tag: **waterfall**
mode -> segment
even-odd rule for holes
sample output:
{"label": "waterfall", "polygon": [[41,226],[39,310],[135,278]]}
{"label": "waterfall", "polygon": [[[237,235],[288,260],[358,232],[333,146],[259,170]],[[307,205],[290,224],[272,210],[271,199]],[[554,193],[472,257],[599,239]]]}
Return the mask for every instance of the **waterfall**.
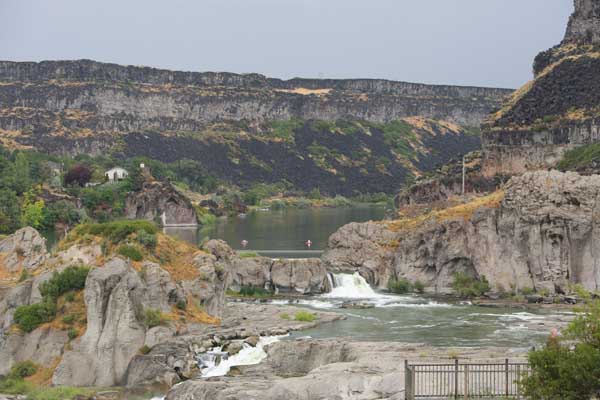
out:
{"label": "waterfall", "polygon": [[362,299],[368,299],[381,297],[382,295],[376,293],[359,273],[357,272],[351,275],[349,274],[337,274],[333,275],[333,290],[322,297],[335,298]]}
{"label": "waterfall", "polygon": [[197,358],[198,364],[201,370],[201,375],[203,378],[219,376],[224,376],[229,372],[230,368],[236,366],[253,365],[258,364],[267,357],[264,347],[280,340],[283,336],[274,336],[270,337],[261,337],[255,348],[244,342],[243,348],[240,352],[234,355],[227,357],[227,353],[222,352],[222,348],[216,348],[209,352],[198,356]]}

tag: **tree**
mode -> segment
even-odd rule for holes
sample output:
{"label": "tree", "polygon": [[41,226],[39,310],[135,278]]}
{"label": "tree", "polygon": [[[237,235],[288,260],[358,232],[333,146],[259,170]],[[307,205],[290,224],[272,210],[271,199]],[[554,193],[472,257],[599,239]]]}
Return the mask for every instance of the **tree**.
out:
{"label": "tree", "polygon": [[30,226],[36,229],[42,228],[45,218],[45,201],[41,199],[37,200],[34,192],[30,191],[25,194],[25,198],[23,202],[22,209],[22,217],[21,215],[22,224],[26,226]]}
{"label": "tree", "polygon": [[92,176],[92,172],[88,166],[84,164],[76,164],[71,167],[65,176],[64,181],[65,179],[65,185],[77,185],[81,187],[85,186],[85,184],[89,182]]}
{"label": "tree", "polygon": [[20,227],[20,217],[18,203],[18,198],[15,192],[9,189],[0,189],[0,233],[11,233]]}
{"label": "tree", "polygon": [[522,383],[525,397],[532,400],[580,400],[596,398],[600,395],[600,345],[600,300],[588,300],[588,304],[568,327],[562,336],[552,335],[542,349],[531,351],[528,356],[531,369],[531,373],[522,379]]}
{"label": "tree", "polygon": [[15,158],[14,181],[14,188],[17,194],[21,194],[25,192],[29,189],[31,185],[30,170],[30,165],[27,157],[24,152],[17,153]]}

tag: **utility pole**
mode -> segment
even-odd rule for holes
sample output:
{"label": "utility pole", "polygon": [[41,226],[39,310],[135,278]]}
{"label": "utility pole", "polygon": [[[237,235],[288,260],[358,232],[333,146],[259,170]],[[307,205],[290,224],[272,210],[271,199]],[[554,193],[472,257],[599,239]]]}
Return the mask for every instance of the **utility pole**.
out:
{"label": "utility pole", "polygon": [[465,189],[466,171],[465,161],[465,157],[463,154],[462,161],[462,195],[464,198],[465,194]]}

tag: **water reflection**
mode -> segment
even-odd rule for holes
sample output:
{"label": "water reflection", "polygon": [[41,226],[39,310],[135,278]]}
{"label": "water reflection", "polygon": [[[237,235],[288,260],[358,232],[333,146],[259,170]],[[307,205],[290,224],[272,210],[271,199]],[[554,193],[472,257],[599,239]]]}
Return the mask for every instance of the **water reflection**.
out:
{"label": "water reflection", "polygon": [[[346,208],[291,209],[280,211],[256,211],[242,217],[221,218],[214,225],[202,228],[197,231],[193,228],[166,228],[165,232],[175,237],[194,243],[198,243],[206,238],[225,240],[232,248],[240,250],[242,240],[248,240],[248,245],[244,250],[257,252],[263,255],[276,258],[288,258],[319,257],[322,251],[326,247],[329,236],[342,226],[351,222],[364,222],[370,220],[381,220],[384,216],[384,207],[373,205],[362,205]],[[313,245],[307,249],[305,242],[310,239]]]}

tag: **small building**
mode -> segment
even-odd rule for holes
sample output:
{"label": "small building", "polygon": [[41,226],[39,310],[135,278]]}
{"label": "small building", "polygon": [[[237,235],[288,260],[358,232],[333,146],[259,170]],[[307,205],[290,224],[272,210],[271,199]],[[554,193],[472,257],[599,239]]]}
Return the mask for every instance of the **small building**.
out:
{"label": "small building", "polygon": [[105,172],[105,176],[106,176],[109,182],[121,181],[127,178],[129,174],[128,174],[127,170],[124,169],[120,167],[115,167]]}

